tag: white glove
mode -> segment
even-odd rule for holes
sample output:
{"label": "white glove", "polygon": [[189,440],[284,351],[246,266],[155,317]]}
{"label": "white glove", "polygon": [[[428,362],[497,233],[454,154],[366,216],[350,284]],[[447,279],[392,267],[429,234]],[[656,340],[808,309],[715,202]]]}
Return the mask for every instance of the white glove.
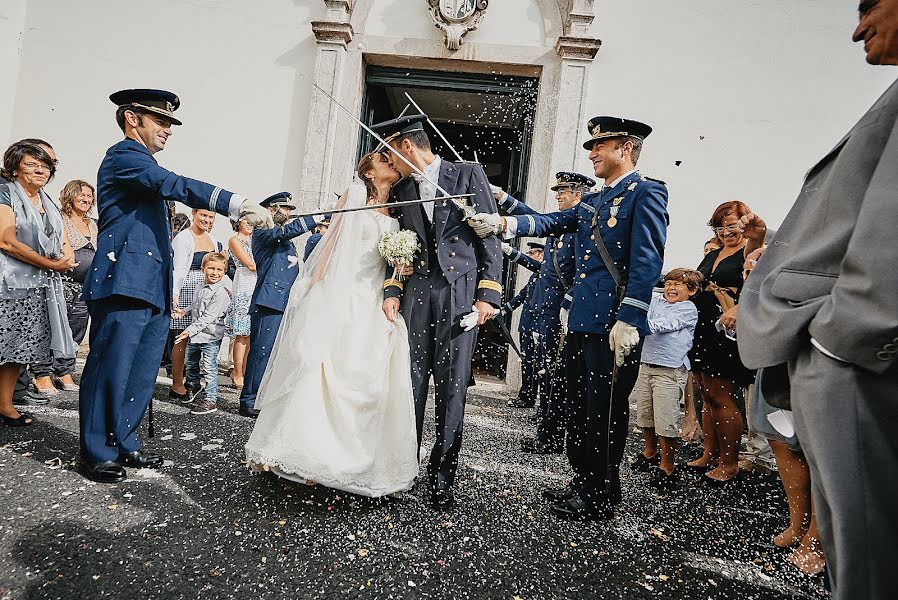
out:
{"label": "white glove", "polygon": [[477,326],[479,319],[480,314],[476,307],[472,306],[472,312],[467,314],[462,317],[460,321],[460,325],[465,331],[469,331],[473,329]]}
{"label": "white glove", "polygon": [[503,254],[507,256],[511,255],[512,251],[512,246],[509,244],[505,242],[504,241],[501,245],[501,250]]}
{"label": "white glove", "polygon": [[268,229],[274,227],[274,222],[271,214],[268,209],[261,206],[256,202],[249,200],[244,200],[240,206],[240,218],[244,219],[253,229],[260,228]]}
{"label": "white glove", "polygon": [[609,335],[609,344],[610,348],[615,354],[615,362],[618,367],[623,365],[625,357],[631,353],[634,348],[638,345],[640,339],[637,328],[629,324],[622,321],[617,321],[613,326]]}
{"label": "white glove", "polygon": [[561,333],[567,334],[568,330],[569,310],[562,308],[560,310],[560,315]]}
{"label": "white glove", "polygon": [[498,186],[490,184],[491,190],[494,196],[497,201],[501,202],[506,194],[504,190]]}
{"label": "white glove", "polygon": [[479,237],[484,238],[497,234],[501,231],[502,217],[496,213],[478,213],[468,218],[467,222]]}

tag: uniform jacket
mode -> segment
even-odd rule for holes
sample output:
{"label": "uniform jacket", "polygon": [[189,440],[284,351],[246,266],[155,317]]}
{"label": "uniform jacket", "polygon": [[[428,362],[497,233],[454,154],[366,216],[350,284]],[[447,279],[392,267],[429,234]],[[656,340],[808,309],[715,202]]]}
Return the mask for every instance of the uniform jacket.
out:
{"label": "uniform jacket", "polygon": [[296,218],[282,226],[254,230],[252,240],[252,251],[257,270],[256,284],[250,306],[251,310],[258,306],[282,312],[285,310],[291,288],[299,272],[299,261],[293,239],[315,228],[316,224],[312,217]]}
{"label": "uniform jacket", "polygon": [[[661,276],[668,221],[666,186],[659,181],[648,179],[635,171],[609,190],[584,195],[577,206],[568,210],[545,214],[531,214],[517,218],[517,235],[538,237],[576,232],[574,283],[569,293],[572,299],[569,317],[570,332],[604,334],[609,332],[614,322],[620,320],[638,328],[642,335],[648,334],[647,313],[653,288]],[[604,265],[593,237],[592,224],[595,217],[598,221],[602,238],[626,285],[626,292],[622,303],[617,302],[614,280]],[[613,207],[617,207],[615,227],[608,226]]]}
{"label": "uniform jacket", "polygon": [[[462,211],[447,201],[440,201],[434,207],[432,232],[430,225],[426,223],[421,206],[410,206],[395,208],[393,214],[398,220],[401,228],[416,231],[423,247],[414,261],[415,274],[427,274],[430,269],[439,269],[449,283],[476,271],[477,283],[475,299],[487,302],[498,308],[501,303],[502,287],[501,283],[502,263],[501,242],[495,235],[485,239],[480,239],[466,223]],[[471,164],[457,164],[442,159],[438,183],[441,187],[451,193],[472,193],[476,195],[468,200],[477,212],[496,213],[496,204],[482,167]],[[407,178],[393,187],[392,198],[396,201],[413,200],[419,198],[417,186],[413,178]],[[386,271],[384,287],[384,298],[401,297],[404,284],[392,278],[393,268],[389,267]],[[428,239],[435,240],[433,249],[437,264],[430,264],[432,259],[425,245]]]}
{"label": "uniform jacket", "polygon": [[312,252],[317,245],[320,241],[323,236],[318,233],[313,233],[308,239],[305,246],[304,251],[303,258],[303,262],[307,261]]}
{"label": "uniform jacket", "polygon": [[[560,308],[569,309],[572,300],[570,296],[565,297],[566,292],[573,284],[575,273],[575,261],[574,250],[576,234],[569,233],[559,236],[548,236],[545,242],[544,259],[540,266],[539,278],[536,282],[532,297],[532,303],[539,316],[540,333],[555,335],[560,331]],[[535,210],[506,193],[499,207],[507,214],[515,216],[540,214]],[[563,279],[559,275],[555,267],[556,259]]]}
{"label": "uniform jacket", "polygon": [[808,172],[798,198],[741,291],[737,323],[739,351],[743,362],[750,368],[767,367],[792,360],[811,337],[831,353],[863,369],[882,374],[894,364],[898,346],[898,248],[894,237],[898,224],[898,81],[894,83],[835,147]]}
{"label": "uniform jacket", "polygon": [[98,236],[97,252],[83,286],[83,300],[94,301],[116,295],[139,299],[166,311],[172,304],[172,255],[167,200],[174,200],[196,209],[212,210],[228,216],[230,205],[242,201],[242,197],[210,184],[178,175],[158,165],[148,149],[134,140],[126,139],[109,148],[100,166],[97,178]]}
{"label": "uniform jacket", "polygon": [[540,326],[537,307],[534,304],[532,299],[534,290],[539,278],[539,273],[533,273],[529,279],[526,285],[519,291],[517,295],[503,305],[502,310],[506,313],[510,313],[519,307],[523,306],[518,326],[518,331],[525,332],[540,331]]}

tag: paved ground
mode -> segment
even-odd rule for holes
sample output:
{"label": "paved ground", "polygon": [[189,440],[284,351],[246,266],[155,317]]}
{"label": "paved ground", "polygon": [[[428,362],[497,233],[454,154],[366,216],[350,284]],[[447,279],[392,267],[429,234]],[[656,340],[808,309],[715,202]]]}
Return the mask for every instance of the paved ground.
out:
{"label": "paved ground", "polygon": [[784,496],[776,480],[753,475],[733,490],[711,490],[691,476],[679,491],[663,498],[649,492],[642,479],[623,469],[625,501],[612,523],[563,523],[551,517],[539,494],[544,487],[564,482],[567,474],[563,458],[523,456],[517,449],[522,432],[530,428],[529,411],[507,409],[501,399],[475,396],[469,404],[457,508],[447,515],[428,509],[422,485],[394,500],[377,501],[281,481],[270,475],[251,474],[242,464],[242,448],[253,422],[236,415],[236,399],[230,390],[223,400],[227,410],[195,417],[179,406],[157,401],[157,437],[145,444],[169,458],[163,470],[131,470],[129,480],[113,487],[91,483],[71,470],[77,453],[77,394],[63,394],[48,408],[34,410],[39,422],[27,429],[0,429],[0,599],[147,598],[580,598],[757,599],[826,597],[819,579],[799,575],[769,539],[786,524]]}

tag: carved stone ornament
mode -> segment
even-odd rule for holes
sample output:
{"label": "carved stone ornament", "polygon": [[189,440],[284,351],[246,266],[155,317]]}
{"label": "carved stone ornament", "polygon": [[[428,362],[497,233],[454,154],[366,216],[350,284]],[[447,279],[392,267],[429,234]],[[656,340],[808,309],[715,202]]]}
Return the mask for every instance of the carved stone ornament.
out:
{"label": "carved stone ornament", "polygon": [[484,16],[490,0],[428,0],[430,14],[436,26],[445,32],[447,48],[454,51],[459,49],[463,38],[468,32],[476,29]]}

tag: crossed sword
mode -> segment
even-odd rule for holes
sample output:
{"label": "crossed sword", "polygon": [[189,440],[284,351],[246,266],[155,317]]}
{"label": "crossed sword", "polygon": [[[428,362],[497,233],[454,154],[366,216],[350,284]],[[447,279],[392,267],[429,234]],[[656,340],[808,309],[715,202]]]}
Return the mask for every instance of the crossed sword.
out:
{"label": "crossed sword", "polygon": [[[476,211],[468,202],[468,198],[474,197],[474,194],[451,194],[433,180],[401,154],[392,149],[384,139],[359,119],[329,93],[318,85],[313,83],[313,87],[330,99],[332,103],[345,113],[384,147],[389,149],[398,158],[412,169],[416,174],[429,183],[443,195],[433,198],[394,202],[389,203],[389,208],[418,205],[431,202],[444,201],[448,200],[461,211],[466,219],[474,215]],[[325,210],[293,215],[298,218],[310,216],[328,215],[353,212],[383,208],[383,205],[366,205],[359,207]],[[459,158],[460,156],[428,117],[428,122]],[[406,95],[420,112],[420,107],[406,94]]]}

